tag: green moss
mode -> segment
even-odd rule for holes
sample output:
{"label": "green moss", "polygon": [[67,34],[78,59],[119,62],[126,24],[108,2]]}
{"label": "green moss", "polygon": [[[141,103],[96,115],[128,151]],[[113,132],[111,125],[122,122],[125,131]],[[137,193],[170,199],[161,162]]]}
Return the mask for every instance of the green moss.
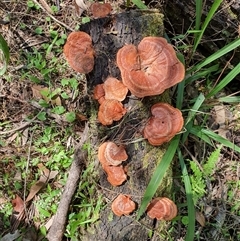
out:
{"label": "green moss", "polygon": [[145,22],[146,20],[146,26],[147,26],[143,31],[143,35],[144,37],[149,36],[163,36],[164,30],[163,24],[163,20],[164,16],[158,12],[157,12],[153,14],[147,14],[146,17]]}

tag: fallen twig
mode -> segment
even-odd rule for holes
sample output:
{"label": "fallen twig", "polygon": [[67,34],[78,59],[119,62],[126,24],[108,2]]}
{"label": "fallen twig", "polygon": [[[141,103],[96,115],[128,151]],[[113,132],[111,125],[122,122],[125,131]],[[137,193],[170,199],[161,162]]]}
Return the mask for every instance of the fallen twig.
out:
{"label": "fallen twig", "polygon": [[81,140],[76,149],[74,154],[74,158],[70,169],[69,174],[66,185],[59,204],[56,214],[54,218],[53,223],[49,230],[47,237],[49,241],[62,241],[62,238],[65,230],[65,226],[67,215],[67,214],[72,197],[76,189],[81,172],[82,172],[85,165],[85,161],[87,153],[86,152],[82,150],[82,147],[87,138],[89,128],[87,122],[81,139]]}
{"label": "fallen twig", "polygon": [[50,17],[56,22],[72,32],[74,31],[73,29],[64,23],[57,19],[44,8],[37,0],[33,0],[33,2],[39,6],[42,10],[46,12],[49,17]]}

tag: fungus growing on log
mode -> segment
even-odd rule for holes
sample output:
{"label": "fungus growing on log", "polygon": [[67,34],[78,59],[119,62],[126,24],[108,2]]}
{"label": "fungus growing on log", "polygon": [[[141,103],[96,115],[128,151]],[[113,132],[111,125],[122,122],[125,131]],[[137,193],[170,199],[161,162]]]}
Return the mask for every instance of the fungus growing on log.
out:
{"label": "fungus growing on log", "polygon": [[110,13],[112,9],[111,5],[108,3],[104,3],[102,4],[97,2],[92,4],[91,3],[90,10],[94,18],[101,18],[106,17],[109,13],[110,15]]}
{"label": "fungus growing on log", "polygon": [[67,61],[72,68],[76,71],[80,73],[86,74],[92,71],[94,66],[94,50],[92,44],[92,40],[90,36],[86,33],[81,31],[76,31],[78,32],[73,32],[68,36],[67,41],[64,46],[63,51],[67,60]]}
{"label": "fungus growing on log", "polygon": [[93,93],[93,98],[97,100],[98,100],[99,104],[101,104],[105,99],[105,91],[103,87],[104,84],[99,84],[95,86]]}
{"label": "fungus growing on log", "polygon": [[102,165],[104,166],[102,166],[107,175],[107,179],[109,183],[113,186],[118,186],[122,184],[123,182],[127,180],[127,176],[122,165],[118,166]]}
{"label": "fungus growing on log", "polygon": [[124,146],[117,146],[114,142],[108,141],[106,142],[105,142],[101,145],[100,146],[98,150],[98,158],[101,164],[104,165],[110,165],[115,166],[120,165],[120,164],[128,159],[128,156],[125,150]]}
{"label": "fungus growing on log", "polygon": [[167,89],[182,81],[184,79],[185,71],[184,65],[179,61],[173,48],[164,38],[160,37],[144,37],[137,47],[133,45],[127,45],[121,48],[117,53],[117,64],[121,72],[123,84],[127,86],[131,93],[137,97],[141,97],[157,95],[163,93]]}
{"label": "fungus growing on log", "polygon": [[119,194],[119,195],[112,203],[111,208],[114,214],[118,216],[127,215],[131,214],[136,208],[136,206],[135,202],[132,201],[129,196],[121,194]]}
{"label": "fungus growing on log", "polygon": [[180,132],[183,126],[184,122],[181,111],[177,109],[166,103],[156,103],[158,104],[154,104],[151,108],[151,112],[153,116],[149,118],[143,132],[144,138],[148,139],[149,143],[155,146],[158,146],[164,143],[169,141],[179,132]]}
{"label": "fungus growing on log", "polygon": [[108,77],[105,82],[104,81],[103,87],[105,91],[105,99],[114,99],[119,101],[123,101],[125,99],[128,92],[128,88],[120,81],[115,78],[111,77]]}
{"label": "fungus growing on log", "polygon": [[164,220],[168,221],[171,220],[177,216],[177,207],[175,203],[171,200],[165,197],[160,197],[153,199],[147,208],[147,214],[150,218],[154,219],[155,218],[158,220]]}
{"label": "fungus growing on log", "polygon": [[101,104],[99,108],[98,117],[99,122],[104,125],[110,125],[114,122],[112,121],[117,121],[121,119],[126,113],[126,109],[122,104],[122,103],[116,100],[107,100],[105,99]]}

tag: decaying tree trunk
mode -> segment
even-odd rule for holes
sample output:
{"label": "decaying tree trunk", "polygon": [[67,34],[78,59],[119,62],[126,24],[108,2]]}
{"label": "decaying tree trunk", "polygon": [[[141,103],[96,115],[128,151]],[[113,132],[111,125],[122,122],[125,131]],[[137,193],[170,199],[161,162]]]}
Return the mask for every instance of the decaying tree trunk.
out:
{"label": "decaying tree trunk", "polygon": [[[96,113],[99,105],[95,102],[92,103],[90,112],[91,120],[90,132],[94,140],[92,144],[97,148],[104,140],[111,140],[118,144],[124,144],[128,153],[127,170],[128,180],[122,185],[118,187],[112,187],[108,182],[105,174],[99,164],[95,167],[99,170],[99,179],[100,189],[107,204],[105,208],[101,211],[100,220],[89,228],[84,236],[80,240],[93,241],[118,241],[129,240],[134,241],[149,240],[149,231],[154,229],[157,224],[144,215],[138,223],[135,219],[136,215],[118,217],[111,212],[111,202],[115,199],[120,192],[131,196],[133,200],[139,206],[146,187],[156,166],[160,161],[165,151],[166,145],[162,147],[152,147],[147,141],[142,139],[142,129],[149,115],[151,105],[159,101],[170,102],[168,90],[160,96],[144,98],[140,100],[129,95],[124,103],[128,110],[127,115],[119,122],[115,123],[109,127],[104,127],[97,122]],[[114,77],[120,78],[120,72],[116,65],[116,56],[117,50],[126,44],[138,44],[144,36],[163,36],[163,15],[157,11],[131,11],[122,13],[117,15],[95,20],[82,26],[81,30],[86,32],[91,35],[96,53],[96,57],[94,70],[87,77],[89,91],[91,92],[96,84],[104,82],[106,77],[110,75]],[[171,197],[170,193],[172,180],[171,167],[167,172],[162,184],[157,194]],[[158,233],[166,226],[166,222],[160,222]],[[156,230],[154,240],[159,240]]]}

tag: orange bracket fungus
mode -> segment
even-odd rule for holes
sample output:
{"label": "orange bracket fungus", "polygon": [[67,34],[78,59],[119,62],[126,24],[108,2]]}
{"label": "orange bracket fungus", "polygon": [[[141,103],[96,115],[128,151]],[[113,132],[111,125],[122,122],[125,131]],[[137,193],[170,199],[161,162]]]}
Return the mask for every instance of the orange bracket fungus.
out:
{"label": "orange bracket fungus", "polygon": [[128,88],[120,81],[115,78],[111,77],[108,77],[105,82],[104,81],[103,87],[105,91],[105,99],[114,99],[119,101],[123,101],[125,99],[128,92]]}
{"label": "orange bracket fungus", "polygon": [[107,174],[107,179],[111,185],[116,186],[118,186],[122,184],[127,178],[127,176],[122,165],[120,165],[122,162],[127,160],[128,156],[123,146],[118,146],[114,143],[110,141],[106,141],[108,142],[105,142],[101,145],[100,146],[98,150],[98,157],[99,161],[102,165],[103,168]]}
{"label": "orange bracket fungus", "polygon": [[110,99],[110,100],[105,99],[101,104],[99,108],[98,114],[98,118],[99,122],[103,125],[110,125],[114,122],[112,121],[117,121],[121,119],[126,113],[127,112],[126,108],[124,108],[123,104],[120,102],[119,101]]}
{"label": "orange bracket fungus", "polygon": [[165,197],[159,197],[152,200],[147,209],[147,214],[150,218],[154,219],[155,218],[158,220],[164,220],[168,221],[171,220],[177,216],[177,207],[175,203],[171,200]]}
{"label": "orange bracket fungus", "polygon": [[177,109],[166,103],[156,103],[158,104],[154,104],[151,108],[152,117],[150,117],[145,127],[143,132],[144,138],[148,139],[149,143],[155,146],[158,146],[164,143],[169,141],[179,132],[180,132],[183,126],[184,122],[181,111]]}
{"label": "orange bracket fungus", "polygon": [[105,142],[101,145],[100,146],[98,150],[98,158],[101,164],[104,165],[109,165],[116,166],[121,164],[122,162],[127,160],[128,156],[124,148],[124,146],[117,146],[114,142],[108,141],[106,142]]}
{"label": "orange bracket fungus", "polygon": [[80,73],[86,74],[92,71],[94,66],[94,50],[92,44],[92,40],[90,36],[86,33],[81,31],[76,31],[78,32],[73,32],[68,36],[67,41],[64,47],[63,51],[68,62],[71,67],[76,71]]}
{"label": "orange bracket fungus", "polygon": [[103,168],[107,175],[107,179],[109,183],[113,186],[118,186],[122,184],[123,182],[127,180],[127,176],[122,165],[118,166],[103,165]]}
{"label": "orange bracket fungus", "polygon": [[141,97],[157,95],[163,93],[167,89],[182,81],[184,79],[185,71],[184,65],[179,61],[173,48],[164,38],[160,37],[144,37],[137,47],[133,45],[127,45],[121,48],[117,53],[117,64],[121,72],[123,84],[127,86],[131,93],[137,97]]}
{"label": "orange bracket fungus", "polygon": [[108,3],[104,3],[102,4],[97,2],[92,4],[91,3],[90,10],[94,18],[101,18],[105,17],[110,14],[110,13],[112,9],[111,5]]}
{"label": "orange bracket fungus", "polygon": [[121,194],[119,194],[119,195],[113,202],[111,206],[113,213],[118,216],[127,215],[131,214],[136,208],[136,204],[131,200],[129,196]]}

